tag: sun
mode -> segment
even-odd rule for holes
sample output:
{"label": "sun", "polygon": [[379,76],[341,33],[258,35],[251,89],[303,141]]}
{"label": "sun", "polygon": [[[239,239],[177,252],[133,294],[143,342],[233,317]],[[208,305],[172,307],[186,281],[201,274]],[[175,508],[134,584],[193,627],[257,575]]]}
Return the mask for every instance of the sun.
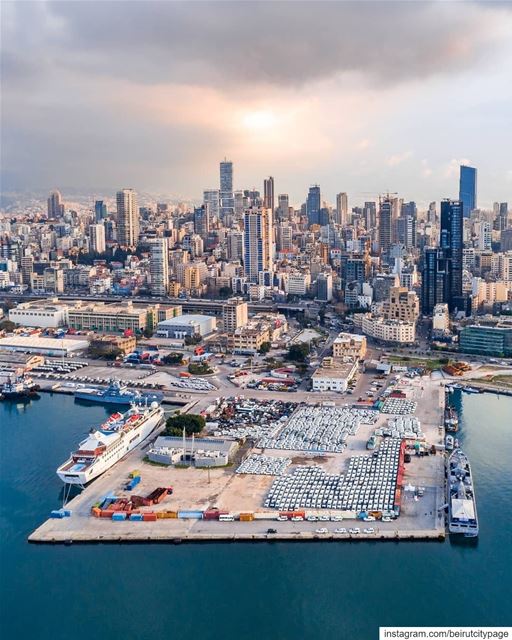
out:
{"label": "sun", "polygon": [[242,122],[245,128],[254,131],[263,131],[271,129],[276,125],[277,119],[272,111],[264,110],[259,110],[257,111],[252,111],[244,114],[242,118]]}

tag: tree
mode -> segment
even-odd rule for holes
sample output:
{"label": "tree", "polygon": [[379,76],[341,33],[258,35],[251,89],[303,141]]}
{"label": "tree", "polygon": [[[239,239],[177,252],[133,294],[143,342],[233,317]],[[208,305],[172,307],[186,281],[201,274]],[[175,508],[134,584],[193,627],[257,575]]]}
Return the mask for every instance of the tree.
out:
{"label": "tree", "polygon": [[189,364],[188,369],[189,373],[196,375],[204,375],[212,373],[213,371],[206,362],[194,362]]}
{"label": "tree", "polygon": [[225,299],[229,297],[232,293],[232,291],[231,287],[224,286],[219,288],[219,296],[221,299]]}
{"label": "tree", "polygon": [[259,353],[261,354],[265,354],[269,352],[271,348],[271,343],[267,341],[262,343],[259,349]]}
{"label": "tree", "polygon": [[186,336],[184,340],[185,345],[189,346],[194,345],[200,344],[203,338],[199,335],[193,335],[191,336]]}
{"label": "tree", "polygon": [[164,356],[161,361],[166,365],[181,365],[183,361],[182,356],[182,354],[174,352]]}
{"label": "tree", "polygon": [[0,331],[13,332],[16,327],[15,323],[7,319],[3,319],[5,320],[0,321]]}
{"label": "tree", "polygon": [[288,351],[288,359],[293,361],[300,362],[304,362],[309,354],[310,352],[310,348],[308,344],[303,342],[304,343],[300,343],[291,345]]}
{"label": "tree", "polygon": [[187,436],[201,432],[204,428],[206,423],[203,416],[195,414],[184,414],[173,416],[167,419],[164,434],[168,436],[181,436],[184,428]]}

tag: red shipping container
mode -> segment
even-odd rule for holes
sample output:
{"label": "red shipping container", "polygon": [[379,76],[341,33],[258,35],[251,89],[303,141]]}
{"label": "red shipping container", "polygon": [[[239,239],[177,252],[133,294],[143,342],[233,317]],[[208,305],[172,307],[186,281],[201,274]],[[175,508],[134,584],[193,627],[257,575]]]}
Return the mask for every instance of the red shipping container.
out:
{"label": "red shipping container", "polygon": [[157,519],[157,517],[155,513],[149,513],[149,512],[143,514],[143,521],[156,521]]}

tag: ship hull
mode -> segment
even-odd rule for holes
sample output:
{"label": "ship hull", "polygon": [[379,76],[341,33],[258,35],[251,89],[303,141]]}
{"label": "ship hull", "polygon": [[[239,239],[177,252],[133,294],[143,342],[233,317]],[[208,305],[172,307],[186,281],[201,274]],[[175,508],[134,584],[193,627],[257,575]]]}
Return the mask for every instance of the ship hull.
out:
{"label": "ship hull", "polygon": [[67,461],[57,470],[57,474],[64,483],[84,486],[101,475],[115,464],[145,440],[161,422],[163,418],[163,411],[160,407],[153,411],[135,432],[129,432],[121,436],[123,441],[115,456],[111,457],[107,460],[103,457],[99,458],[89,467],[84,470],[80,464],[68,470],[63,470],[71,463],[71,459]]}
{"label": "ship hull", "polygon": [[142,394],[139,396],[134,395],[129,397],[115,396],[107,396],[100,393],[87,393],[76,391],[74,395],[74,399],[107,404],[114,404],[127,406],[137,400],[148,401],[148,403],[155,401],[160,402],[163,397],[155,394]]}

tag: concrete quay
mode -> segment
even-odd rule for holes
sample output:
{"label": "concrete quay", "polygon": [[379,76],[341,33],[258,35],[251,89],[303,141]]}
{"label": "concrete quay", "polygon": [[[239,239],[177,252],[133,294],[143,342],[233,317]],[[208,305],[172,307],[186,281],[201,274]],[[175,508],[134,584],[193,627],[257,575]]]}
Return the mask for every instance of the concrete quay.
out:
{"label": "concrete quay", "polygon": [[[419,498],[410,492],[403,492],[400,517],[390,522],[367,522],[346,518],[341,521],[278,521],[270,516],[243,522],[194,519],[159,518],[155,521],[116,521],[91,516],[91,507],[107,495],[129,497],[125,487],[130,471],[138,468],[142,479],[134,493],[146,495],[156,488],[172,486],[174,491],[160,504],[147,509],[154,511],[206,510],[214,507],[231,513],[252,512],[259,515],[263,510],[265,498],[275,478],[271,476],[234,474],[237,463],[230,467],[206,469],[166,467],[149,463],[145,458],[149,447],[158,433],[158,429],[143,443],[89,485],[65,506],[73,512],[70,517],[47,520],[27,538],[32,543],[60,544],[81,543],[143,543],[285,541],[329,541],[378,540],[387,541],[442,540],[446,537],[444,512],[440,510],[445,501],[445,453],[422,457],[413,455],[410,463],[405,465],[404,484],[424,487],[424,495]],[[418,403],[416,415],[420,420],[428,443],[441,448],[444,438],[443,418],[445,394],[442,384],[429,378],[403,381],[408,395]],[[304,456],[304,452],[265,449],[265,455],[286,455],[292,458],[292,464],[319,464],[329,473],[344,473],[352,455],[369,455],[365,444],[375,428],[385,424],[389,416],[381,414],[375,425],[361,425],[356,435],[350,437],[345,452]],[[360,527],[360,534],[334,533],[335,528]],[[335,511],[321,510],[316,515],[336,515]],[[310,403],[320,400],[315,394],[308,394]],[[364,527],[374,527],[375,533],[364,533]],[[349,399],[337,397],[337,403],[344,403]],[[328,528],[328,533],[317,533],[320,528]],[[268,533],[268,529],[275,529],[276,533]]]}

